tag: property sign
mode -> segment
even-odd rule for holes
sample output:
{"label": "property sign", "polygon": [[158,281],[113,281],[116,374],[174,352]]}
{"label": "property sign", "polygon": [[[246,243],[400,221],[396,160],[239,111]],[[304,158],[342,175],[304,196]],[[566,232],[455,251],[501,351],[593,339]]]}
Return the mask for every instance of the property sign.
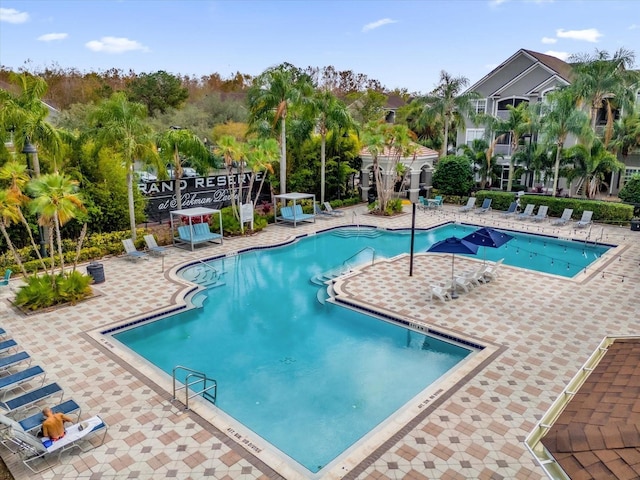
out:
{"label": "property sign", "polygon": [[[182,208],[203,207],[217,209],[221,209],[231,204],[232,195],[238,196],[241,189],[244,195],[249,187],[252,173],[243,173],[245,174],[219,175],[206,177],[184,178],[180,179],[180,185]],[[177,209],[175,190],[176,184],[175,180],[165,180],[167,181],[144,182],[138,183],[138,187],[142,194],[146,196],[148,200],[146,214],[150,221],[162,222],[169,219],[169,212]],[[264,172],[258,172],[255,176],[251,198],[256,198]],[[262,190],[262,196],[269,201],[269,185],[265,183]]]}

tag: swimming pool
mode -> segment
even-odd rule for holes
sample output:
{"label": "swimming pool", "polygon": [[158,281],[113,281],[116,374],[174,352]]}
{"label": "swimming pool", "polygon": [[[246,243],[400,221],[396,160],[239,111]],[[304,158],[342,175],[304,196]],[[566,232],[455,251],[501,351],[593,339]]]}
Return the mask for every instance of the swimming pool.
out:
{"label": "swimming pool", "polygon": [[[195,303],[203,302],[204,308],[191,310],[114,334],[114,338],[169,374],[176,365],[183,365],[205,373],[218,381],[219,390],[217,406],[312,472],[317,472],[386,418],[469,355],[472,350],[393,325],[332,304],[322,304],[315,299],[320,287],[313,281],[349,262],[366,261],[366,253],[373,250],[378,257],[390,257],[409,251],[410,231],[391,232],[371,229],[340,229],[303,238],[287,246],[252,251],[192,265],[181,272],[186,277],[210,287]],[[486,258],[505,258],[505,264],[522,261],[525,268],[535,259],[548,266],[559,265],[560,256],[570,266],[575,263],[578,271],[585,267],[584,261],[602,252],[584,244],[522,234],[510,242],[507,249],[486,249]],[[437,229],[415,232],[415,252],[425,251],[434,242],[452,235],[463,236],[476,229],[472,226],[451,224]],[[562,264],[561,273],[566,275],[567,267]],[[437,367],[430,371],[425,365]]]}

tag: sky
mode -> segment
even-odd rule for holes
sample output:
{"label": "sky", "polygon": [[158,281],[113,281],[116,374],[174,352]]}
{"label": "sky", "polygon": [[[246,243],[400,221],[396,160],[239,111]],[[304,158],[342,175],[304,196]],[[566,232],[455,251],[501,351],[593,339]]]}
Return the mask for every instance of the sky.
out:
{"label": "sky", "polygon": [[81,72],[99,72],[113,68],[140,73],[153,73],[161,70],[174,74],[202,77],[216,72],[227,79],[237,72],[254,76],[285,61],[301,68],[333,66],[336,70],[349,70],[379,81],[389,89],[406,89],[412,93],[428,93],[437,85],[441,71],[468,78],[470,86],[522,48],[553,55],[566,60],[570,54],[592,54],[601,49],[612,54],[621,47],[634,51],[638,56],[636,68],[640,65],[640,3],[636,0],[327,0],[35,0],[0,0],[0,65],[12,69],[41,70],[48,67],[73,68]]}

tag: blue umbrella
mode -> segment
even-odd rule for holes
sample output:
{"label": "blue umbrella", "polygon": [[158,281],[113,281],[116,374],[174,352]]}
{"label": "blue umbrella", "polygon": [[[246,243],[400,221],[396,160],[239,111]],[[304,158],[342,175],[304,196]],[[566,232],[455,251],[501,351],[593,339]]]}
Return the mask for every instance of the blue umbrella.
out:
{"label": "blue umbrella", "polygon": [[432,253],[452,253],[452,271],[451,294],[452,298],[457,298],[454,268],[455,254],[476,254],[479,247],[475,244],[463,239],[454,236],[435,243],[426,251]]}
{"label": "blue umbrella", "polygon": [[[487,227],[483,227],[469,234],[462,239],[479,246],[494,248],[498,248],[514,238],[513,236],[501,231]],[[485,256],[485,262],[486,260],[486,249],[484,250]]]}

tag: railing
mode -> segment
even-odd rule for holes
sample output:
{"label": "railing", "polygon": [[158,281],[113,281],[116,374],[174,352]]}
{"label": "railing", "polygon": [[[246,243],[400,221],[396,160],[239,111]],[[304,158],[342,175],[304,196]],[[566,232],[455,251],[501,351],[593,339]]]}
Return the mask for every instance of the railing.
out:
{"label": "railing", "polygon": [[[208,400],[215,404],[217,396],[217,381],[209,378],[203,373],[181,366],[177,366],[172,370],[173,382],[173,400],[176,401],[176,392],[185,389],[185,409],[189,410],[189,399],[201,395]],[[180,371],[188,373],[182,386],[176,386],[176,373]],[[189,396],[189,389],[193,386],[193,385],[202,384],[203,388]],[[212,395],[209,390],[214,390]],[[209,386],[207,384],[211,382]]]}
{"label": "railing", "polygon": [[362,253],[365,251],[371,251],[372,256],[372,260],[371,264],[373,265],[375,262],[375,258],[376,252],[374,248],[369,246],[365,247],[347,259],[343,262],[343,267],[347,268],[351,268],[353,266],[349,262],[353,259],[357,257]]}

